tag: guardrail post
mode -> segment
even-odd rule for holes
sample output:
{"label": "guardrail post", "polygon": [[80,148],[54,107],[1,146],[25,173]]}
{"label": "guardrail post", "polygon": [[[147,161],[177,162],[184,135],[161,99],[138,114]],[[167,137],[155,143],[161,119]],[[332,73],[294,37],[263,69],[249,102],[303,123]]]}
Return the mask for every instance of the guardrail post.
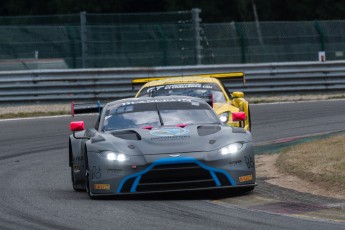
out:
{"label": "guardrail post", "polygon": [[80,28],[81,46],[82,64],[82,68],[86,68],[88,67],[87,64],[87,31],[86,22],[87,24],[86,17],[86,12],[80,12]]}
{"label": "guardrail post", "polygon": [[192,21],[193,25],[194,41],[196,65],[200,65],[202,64],[202,60],[201,49],[202,51],[201,41],[200,30],[201,32],[200,25],[201,19],[199,16],[200,12],[201,14],[201,9],[197,8],[193,8],[195,9],[192,9]]}

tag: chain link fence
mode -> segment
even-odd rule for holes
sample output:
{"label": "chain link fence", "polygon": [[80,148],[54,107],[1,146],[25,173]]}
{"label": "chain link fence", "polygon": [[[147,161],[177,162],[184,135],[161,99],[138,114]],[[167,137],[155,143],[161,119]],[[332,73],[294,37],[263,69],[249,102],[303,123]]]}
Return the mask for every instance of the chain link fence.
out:
{"label": "chain link fence", "polygon": [[343,60],[344,58],[345,21],[304,21],[302,22],[261,22],[257,24],[254,22],[247,22],[237,23],[237,22],[213,24],[202,24],[203,50],[204,64],[248,63],[279,62],[312,61],[318,61],[318,51],[325,51],[328,60]]}
{"label": "chain link fence", "polygon": [[290,22],[259,22],[202,23],[199,9],[188,11],[161,13],[113,14],[91,14],[83,12],[78,14],[47,16],[0,17],[0,70],[51,69],[76,68],[140,67],[193,65],[202,64],[223,64],[302,61],[318,61],[318,51],[325,51],[327,60],[343,60],[345,49],[345,21],[312,21]]}
{"label": "chain link fence", "polygon": [[73,15],[38,16],[8,17],[0,17],[0,70],[23,70],[27,69],[72,68],[76,68],[78,56],[80,56],[80,17],[78,13]]}

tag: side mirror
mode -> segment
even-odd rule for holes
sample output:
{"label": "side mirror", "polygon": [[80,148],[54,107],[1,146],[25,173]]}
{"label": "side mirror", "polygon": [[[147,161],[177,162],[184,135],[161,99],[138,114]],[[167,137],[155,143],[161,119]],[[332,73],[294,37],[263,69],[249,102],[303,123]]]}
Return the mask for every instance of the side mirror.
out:
{"label": "side mirror", "polygon": [[74,134],[76,133],[74,132],[81,131],[85,130],[84,123],[84,121],[73,121],[75,122],[70,122],[70,129],[73,133],[73,137],[76,139],[91,139],[87,137],[78,137]]}
{"label": "side mirror", "polygon": [[70,123],[70,130],[74,132],[79,131],[83,131],[85,129],[84,126],[84,121],[74,121]]}
{"label": "side mirror", "polygon": [[246,120],[246,116],[245,112],[235,112],[233,113],[232,114],[232,121],[244,121]]}
{"label": "side mirror", "polygon": [[244,93],[242,92],[233,92],[232,94],[233,98],[244,98]]}

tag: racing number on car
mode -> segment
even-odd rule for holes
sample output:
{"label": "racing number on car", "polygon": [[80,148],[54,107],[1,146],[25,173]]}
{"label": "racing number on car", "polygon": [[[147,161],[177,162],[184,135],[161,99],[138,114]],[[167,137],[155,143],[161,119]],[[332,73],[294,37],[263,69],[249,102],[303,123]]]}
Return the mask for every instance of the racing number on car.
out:
{"label": "racing number on car", "polygon": [[256,167],[255,166],[254,157],[252,156],[244,156],[246,164],[248,169]]}
{"label": "racing number on car", "polygon": [[95,166],[93,166],[92,171],[92,179],[97,178],[95,179],[99,179],[101,176],[101,170],[99,166],[98,168]]}

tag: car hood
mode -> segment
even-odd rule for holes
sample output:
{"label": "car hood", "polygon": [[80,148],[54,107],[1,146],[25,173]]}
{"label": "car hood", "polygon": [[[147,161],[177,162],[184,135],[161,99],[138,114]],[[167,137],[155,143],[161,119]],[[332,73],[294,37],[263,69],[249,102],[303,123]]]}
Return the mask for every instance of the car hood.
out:
{"label": "car hood", "polygon": [[230,104],[232,103],[229,102],[226,102],[222,103],[214,103],[213,108],[216,113],[219,114],[230,111],[232,113],[234,112],[238,112],[239,110],[238,108]]}
{"label": "car hood", "polygon": [[250,133],[243,130],[234,132],[234,128],[222,125],[191,125],[184,127],[164,127],[148,130],[150,129],[136,129],[110,132],[105,134],[100,134],[102,141],[96,141],[88,146],[89,151],[95,151],[106,150],[119,151],[131,155],[141,155],[164,154],[195,152],[207,152],[219,149],[229,144],[236,142],[250,142],[252,141]]}

